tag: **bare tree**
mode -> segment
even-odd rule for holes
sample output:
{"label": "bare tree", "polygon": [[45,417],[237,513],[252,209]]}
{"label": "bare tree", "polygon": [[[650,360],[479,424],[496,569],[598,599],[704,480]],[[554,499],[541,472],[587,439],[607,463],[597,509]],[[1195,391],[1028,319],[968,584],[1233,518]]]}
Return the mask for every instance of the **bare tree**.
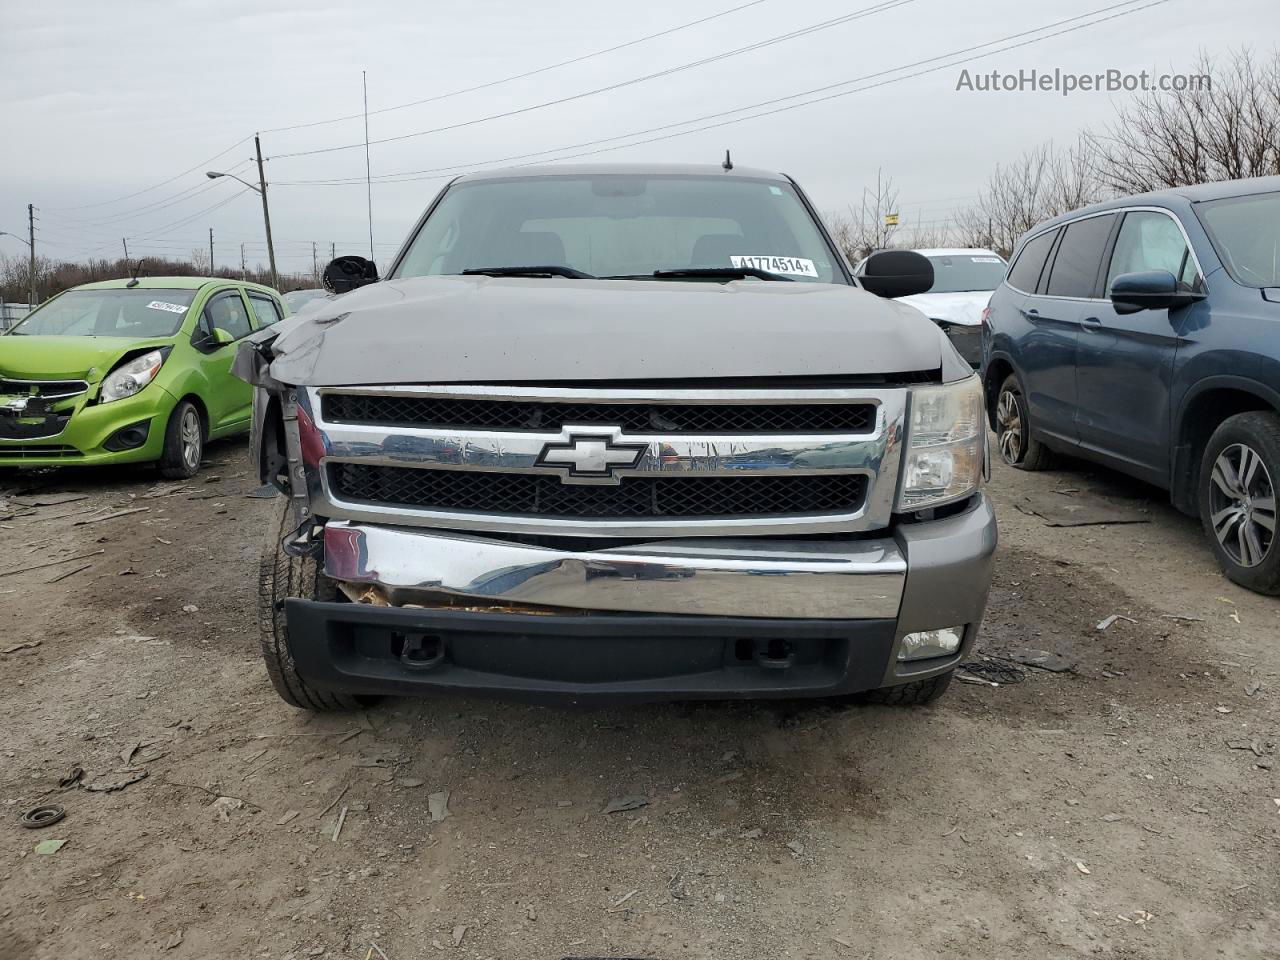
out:
{"label": "bare tree", "polygon": [[205,276],[209,275],[210,265],[210,255],[208,250],[202,247],[197,247],[192,249],[189,259],[194,271],[194,275],[201,276]]}
{"label": "bare tree", "polygon": [[864,186],[859,206],[849,206],[847,214],[827,214],[826,221],[834,239],[851,263],[855,264],[874,250],[892,246],[898,226],[886,222],[890,214],[896,214],[898,207],[898,192],[891,177],[886,177],[878,170],[874,189]]}
{"label": "bare tree", "polygon": [[1121,193],[1135,193],[1210,181],[1280,174],[1280,50],[1261,63],[1243,49],[1221,64],[1203,53],[1197,61],[1195,74],[1210,79],[1210,83],[1189,83],[1186,89],[1146,93],[1120,111],[1106,131],[1091,138],[1096,148],[1101,179],[1110,188]]}

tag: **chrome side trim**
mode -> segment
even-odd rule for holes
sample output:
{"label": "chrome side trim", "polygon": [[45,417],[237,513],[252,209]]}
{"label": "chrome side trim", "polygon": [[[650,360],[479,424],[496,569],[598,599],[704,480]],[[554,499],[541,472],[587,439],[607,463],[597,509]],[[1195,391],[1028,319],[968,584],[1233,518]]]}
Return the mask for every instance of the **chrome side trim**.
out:
{"label": "chrome side trim", "polygon": [[670,540],[596,551],[563,551],[477,537],[331,521],[324,530],[326,575],[342,582],[381,585],[394,604],[429,601],[433,594],[591,610],[778,618],[896,618],[906,582],[906,561],[894,539],[830,541]]}
{"label": "chrome side trim", "polygon": [[851,402],[875,406],[875,422],[869,433],[794,435],[710,435],[634,433],[612,427],[609,434],[616,442],[648,445],[633,467],[616,470],[616,476],[698,475],[775,476],[843,473],[867,476],[868,488],[862,508],[850,513],[728,517],[705,519],[583,519],[437,510],[344,500],[330,486],[328,464],[345,462],[427,469],[469,470],[563,475],[564,470],[538,463],[545,446],[563,441],[568,432],[601,432],[600,425],[542,432],[464,430],[330,423],[320,419],[322,388],[299,388],[299,406],[320,433],[323,456],[307,465],[308,493],[316,515],[337,519],[477,531],[616,537],[726,536],[755,534],[848,532],[882,528],[890,523],[898,481],[908,389],[894,388],[870,392],[864,390],[712,391],[705,390],[631,391],[459,386],[359,388],[373,394],[413,391],[415,395],[475,396],[525,398],[534,395],[595,402],[606,396],[623,403],[650,400],[760,403],[765,399],[776,403]]}

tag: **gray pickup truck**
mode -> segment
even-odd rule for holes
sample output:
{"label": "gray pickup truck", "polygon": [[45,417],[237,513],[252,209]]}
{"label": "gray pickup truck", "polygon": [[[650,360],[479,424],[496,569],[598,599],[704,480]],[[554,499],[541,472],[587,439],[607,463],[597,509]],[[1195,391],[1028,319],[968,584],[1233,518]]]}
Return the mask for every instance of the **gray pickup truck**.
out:
{"label": "gray pickup truck", "polygon": [[980,381],[933,322],[891,298],[930,287],[929,261],[906,251],[875,254],[857,281],[804,194],[787,176],[726,166],[528,166],[458,177],[433,200],[381,281],[372,263],[353,256],[333,261],[326,276],[336,296],[247,340],[237,357],[236,372],[256,386],[253,449],[263,479],[282,490],[261,569],[261,646],[272,682],[286,702],[312,710],[352,708],[380,695],[461,692],[570,701],[865,696],[883,703],[920,704],[939,697],[974,642],[985,608],[997,535],[992,507],[982,490],[988,455]]}

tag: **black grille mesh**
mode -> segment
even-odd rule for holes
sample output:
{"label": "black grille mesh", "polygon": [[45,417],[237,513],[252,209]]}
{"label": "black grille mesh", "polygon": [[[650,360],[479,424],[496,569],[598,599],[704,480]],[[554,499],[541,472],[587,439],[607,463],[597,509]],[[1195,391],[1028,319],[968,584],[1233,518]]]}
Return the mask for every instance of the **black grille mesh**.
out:
{"label": "black grille mesh", "polygon": [[331,422],[395,424],[455,429],[508,430],[557,430],[567,424],[610,424],[635,432],[688,433],[869,433],[874,423],[874,405],[837,403],[762,404],[614,403],[526,401],[380,395],[326,394],[323,399],[323,416]]}
{"label": "black grille mesh", "polygon": [[617,485],[564,484],[557,476],[479,471],[432,470],[374,465],[340,463],[331,465],[331,483],[341,499],[454,511],[480,511],[486,513],[592,518],[698,518],[736,516],[774,516],[832,512],[849,513],[862,507],[867,481],[863,475],[836,475],[657,477],[626,477]]}

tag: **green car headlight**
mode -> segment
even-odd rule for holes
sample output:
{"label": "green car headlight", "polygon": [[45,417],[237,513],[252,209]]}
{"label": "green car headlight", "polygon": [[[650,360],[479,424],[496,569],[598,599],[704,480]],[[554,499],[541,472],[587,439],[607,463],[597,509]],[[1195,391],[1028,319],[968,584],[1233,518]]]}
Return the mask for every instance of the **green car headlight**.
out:
{"label": "green car headlight", "polygon": [[163,364],[167,350],[155,349],[133,358],[117,367],[103,380],[98,401],[104,403],[126,398],[135,395],[154,379]]}

